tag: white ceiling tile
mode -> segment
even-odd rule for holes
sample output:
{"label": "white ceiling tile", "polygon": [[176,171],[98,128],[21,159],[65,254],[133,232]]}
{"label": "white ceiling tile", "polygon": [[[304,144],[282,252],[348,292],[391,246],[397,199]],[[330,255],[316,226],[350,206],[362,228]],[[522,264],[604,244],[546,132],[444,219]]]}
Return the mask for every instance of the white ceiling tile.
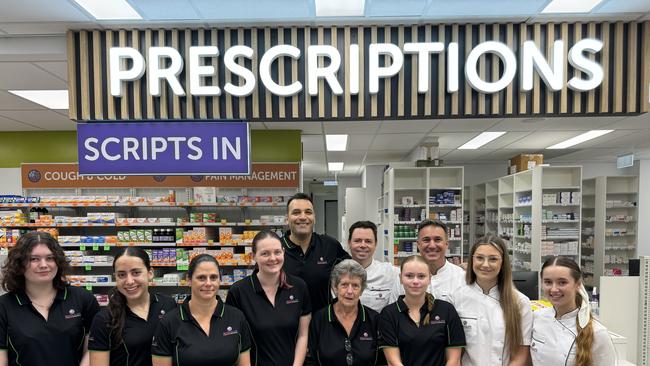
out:
{"label": "white ceiling tile", "polygon": [[7,33],[14,36],[25,35],[25,36],[32,35],[65,35],[68,29],[92,29],[101,28],[95,23],[86,21],[84,22],[32,22],[20,23],[16,22],[0,23],[0,27]]}
{"label": "white ceiling tile", "polygon": [[323,122],[325,134],[364,134],[375,133],[379,127],[382,121],[358,121],[360,122],[352,121],[327,121]]}
{"label": "white ceiling tile", "polygon": [[199,14],[189,2],[185,0],[131,0],[131,4],[142,17],[148,20],[195,20],[200,18]]}
{"label": "white ceiling tile", "polygon": [[559,143],[569,138],[574,137],[582,133],[582,131],[537,131],[505,147],[509,149],[544,149],[549,146]]}
{"label": "white ceiling tile", "polygon": [[605,126],[606,128],[611,129],[618,129],[616,130],[625,129],[646,129],[650,128],[650,113],[647,113],[636,116],[633,116],[621,119]]}
{"label": "white ceiling tile", "polygon": [[404,159],[408,156],[408,152],[400,151],[368,151],[365,159],[364,164],[386,164],[390,162],[398,162]]}
{"label": "white ceiling tile", "polygon": [[[227,1],[201,0],[192,0],[193,5],[206,20],[230,20],[253,19],[261,19],[267,22],[290,19],[296,19],[310,18],[312,15],[313,1],[295,0],[275,0],[271,1],[249,0]],[[140,2],[146,1],[156,4],[155,0],[136,0]]]}
{"label": "white ceiling tile", "polygon": [[643,13],[650,12],[650,3],[646,0],[633,0],[617,1],[612,0],[608,1],[604,1],[601,5],[596,7],[593,11],[593,13],[598,14],[629,13]]}
{"label": "white ceiling tile", "polygon": [[302,121],[290,122],[280,122],[270,121],[264,123],[269,130],[301,130],[303,134],[322,134],[322,127],[321,122],[306,122]]}
{"label": "white ceiling tile", "polygon": [[396,150],[409,151],[415,146],[423,139],[424,135],[422,134],[385,134],[381,135],[377,135],[371,146],[371,150]]}
{"label": "white ceiling tile", "polygon": [[9,109],[14,110],[41,110],[45,109],[44,107],[12,94],[4,91],[0,89],[0,111]]}
{"label": "white ceiling tile", "polygon": [[20,1],[13,1],[3,2],[2,9],[0,13],[0,22],[34,22],[45,21],[52,22],[56,21],[61,22],[87,21],[92,19],[88,16],[70,1],[54,0],[22,0]]}
{"label": "white ceiling tile", "polygon": [[251,130],[267,130],[266,125],[262,122],[248,122]]}
{"label": "white ceiling tile", "polygon": [[9,90],[55,89],[67,89],[66,82],[56,77],[45,71],[40,69],[29,63],[15,62],[0,62],[0,89]]}
{"label": "white ceiling tile", "polygon": [[616,157],[620,154],[618,149],[585,149],[566,154],[552,159],[548,159],[546,160],[552,163],[565,162],[577,162],[575,161],[584,162],[606,161],[615,162]]}
{"label": "white ceiling tile", "polygon": [[327,162],[341,162],[360,163],[364,157],[365,153],[360,152],[356,151],[347,151],[343,152],[335,151],[327,151]]}
{"label": "white ceiling tile", "polygon": [[303,162],[312,164],[315,163],[319,163],[324,164],[326,161],[325,156],[326,155],[321,152],[309,152],[305,151],[303,154]]}
{"label": "white ceiling tile", "polygon": [[500,149],[505,147],[525,137],[532,132],[507,132],[507,133],[492,141],[477,150],[488,149]]}
{"label": "white ceiling tile", "polygon": [[441,154],[441,158],[445,160],[460,161],[470,161],[482,157],[497,150],[485,149],[478,149],[476,150],[453,150],[448,153],[444,155]]}
{"label": "white ceiling tile", "polygon": [[33,131],[44,130],[38,127],[26,124],[6,118],[0,116],[0,131]]}
{"label": "white ceiling tile", "polygon": [[303,146],[303,151],[308,152],[319,152],[323,155],[325,150],[325,145],[323,136],[319,134],[317,135],[304,135],[304,133],[301,137],[301,141]]}
{"label": "white ceiling tile", "polygon": [[399,120],[395,121],[391,120],[385,120],[382,124],[378,132],[383,134],[388,133],[426,133],[428,132],[437,125],[439,121],[433,120],[428,120],[424,121],[418,120]]}
{"label": "white ceiling tile", "polygon": [[[76,130],[76,123],[65,116],[50,110],[40,110],[38,111],[0,111],[0,116],[1,116],[32,125],[33,126],[47,130]],[[62,113],[67,113],[67,111],[63,111]]]}
{"label": "white ceiling tile", "polygon": [[497,124],[502,119],[456,119],[438,120],[439,123],[436,128],[431,131],[431,134],[434,134],[448,132],[479,132],[484,131]]}
{"label": "white ceiling tile", "polygon": [[456,149],[473,138],[477,136],[480,132],[460,132],[454,133],[451,132],[447,133],[432,133],[428,136],[438,136],[439,148],[442,149]]}
{"label": "white ceiling tile", "polygon": [[61,79],[61,80],[66,81],[67,79],[67,62],[34,62],[35,66],[43,69],[47,71]]}
{"label": "white ceiling tile", "polygon": [[365,151],[369,149],[375,135],[361,135],[353,134],[348,136],[348,151]]}

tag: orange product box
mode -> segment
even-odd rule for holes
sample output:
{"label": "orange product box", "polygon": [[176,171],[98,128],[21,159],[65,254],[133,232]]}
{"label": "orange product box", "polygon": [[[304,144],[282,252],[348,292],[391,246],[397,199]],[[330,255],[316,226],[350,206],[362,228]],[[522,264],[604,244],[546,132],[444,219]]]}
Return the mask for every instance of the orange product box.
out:
{"label": "orange product box", "polygon": [[534,168],[536,166],[543,164],[543,154],[520,154],[513,157],[509,160],[508,169],[508,174],[512,174]]}

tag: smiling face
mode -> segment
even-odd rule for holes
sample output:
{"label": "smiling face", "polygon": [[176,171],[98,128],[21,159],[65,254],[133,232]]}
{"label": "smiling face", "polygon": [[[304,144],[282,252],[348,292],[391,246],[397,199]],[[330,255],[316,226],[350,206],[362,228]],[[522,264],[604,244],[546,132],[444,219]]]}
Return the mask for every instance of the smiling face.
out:
{"label": "smiling face", "polygon": [[148,293],[148,284],[153,278],[153,270],[148,270],[145,265],[142,259],[138,257],[125,254],[119,257],[114,263],[116,283],[116,286],[119,292],[126,297],[127,301],[135,301],[143,298]]}
{"label": "smiling face", "polygon": [[25,265],[25,270],[24,274],[26,283],[38,285],[49,283],[51,284],[58,271],[54,253],[44,244],[37,244],[32,250]]}
{"label": "smiling face", "polygon": [[254,259],[258,266],[260,272],[267,274],[279,274],[282,269],[284,261],[284,251],[281,243],[278,239],[268,236],[256,242],[255,247]]}
{"label": "smiling face", "polygon": [[373,230],[369,228],[355,228],[348,242],[352,258],[359,263],[364,263],[373,257],[376,247],[376,241],[374,235]]}
{"label": "smiling face", "polygon": [[576,308],[576,296],[581,285],[581,281],[576,281],[571,274],[571,271],[568,267],[555,265],[551,265],[543,269],[542,276],[542,281],[543,291],[545,296],[559,312],[566,313]]}
{"label": "smiling face", "polygon": [[359,300],[362,293],[362,279],[355,276],[351,276],[346,274],[340,277],[338,285],[333,289],[336,295],[338,302],[347,307],[357,306]]}
{"label": "smiling face", "polygon": [[417,246],[420,253],[429,263],[433,263],[437,268],[441,268],[446,260],[446,252],[448,248],[447,236],[445,230],[439,226],[429,225],[420,230],[418,234]]}
{"label": "smiling face", "polygon": [[216,298],[217,293],[220,285],[220,279],[219,270],[216,264],[210,261],[204,261],[197,264],[190,280],[191,294],[192,298],[197,299],[208,300]]}
{"label": "smiling face", "polygon": [[476,277],[477,282],[481,285],[487,285],[492,286],[496,285],[503,261],[502,256],[498,249],[489,244],[478,245],[472,259],[472,269]]}
{"label": "smiling face", "polygon": [[295,199],[288,205],[288,214],[287,219],[290,232],[296,235],[309,235],[313,232],[313,228],[315,221],[314,209],[312,204],[309,200],[301,199]]}
{"label": "smiling face", "polygon": [[431,276],[428,265],[420,261],[411,261],[404,264],[400,276],[400,280],[407,295],[416,296],[422,295],[426,292],[431,280]]}

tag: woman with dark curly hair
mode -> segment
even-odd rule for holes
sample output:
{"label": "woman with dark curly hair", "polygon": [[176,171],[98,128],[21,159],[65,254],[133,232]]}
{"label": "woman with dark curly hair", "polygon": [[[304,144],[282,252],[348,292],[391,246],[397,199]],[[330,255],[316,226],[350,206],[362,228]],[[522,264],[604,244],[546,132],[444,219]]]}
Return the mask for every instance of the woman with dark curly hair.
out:
{"label": "woman with dark curly hair", "polygon": [[68,265],[63,251],[54,237],[47,233],[35,231],[21,236],[14,248],[9,251],[8,257],[2,269],[2,287],[8,292],[0,297],[0,365],[88,365],[87,333],[93,319],[100,307],[91,293],[83,289],[68,286],[65,280],[65,271]]}

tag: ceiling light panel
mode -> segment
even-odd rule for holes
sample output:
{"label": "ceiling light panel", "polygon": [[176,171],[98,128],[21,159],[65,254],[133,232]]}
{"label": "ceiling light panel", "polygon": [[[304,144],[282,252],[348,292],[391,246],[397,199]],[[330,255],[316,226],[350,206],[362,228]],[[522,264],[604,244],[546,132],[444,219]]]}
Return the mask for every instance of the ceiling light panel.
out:
{"label": "ceiling light panel", "polygon": [[562,13],[588,13],[592,11],[602,0],[552,0],[541,12],[545,14]]}
{"label": "ceiling light panel", "polygon": [[344,166],[344,162],[329,162],[328,165],[328,170],[332,172],[341,171],[342,171]]}
{"label": "ceiling light panel", "polygon": [[486,144],[498,138],[507,132],[484,132],[474,138],[458,148],[462,150],[465,149],[477,149]]}
{"label": "ceiling light panel", "polygon": [[584,142],[604,135],[612,132],[615,130],[592,130],[582,134],[569,139],[557,144],[548,147],[545,149],[564,149],[573,146],[577,145]]}
{"label": "ceiling light panel", "polygon": [[9,90],[10,93],[38,104],[50,109],[59,110],[64,110],[69,108],[68,90]]}
{"label": "ceiling light panel", "polygon": [[347,147],[348,135],[346,134],[332,134],[330,135],[326,135],[326,143],[327,151],[346,151]]}
{"label": "ceiling light panel", "polygon": [[138,12],[133,9],[129,3],[125,0],[73,0],[96,19],[99,20],[141,20],[142,18]]}
{"label": "ceiling light panel", "polygon": [[364,16],[365,0],[315,0],[315,6],[316,16],[321,17],[347,17]]}

